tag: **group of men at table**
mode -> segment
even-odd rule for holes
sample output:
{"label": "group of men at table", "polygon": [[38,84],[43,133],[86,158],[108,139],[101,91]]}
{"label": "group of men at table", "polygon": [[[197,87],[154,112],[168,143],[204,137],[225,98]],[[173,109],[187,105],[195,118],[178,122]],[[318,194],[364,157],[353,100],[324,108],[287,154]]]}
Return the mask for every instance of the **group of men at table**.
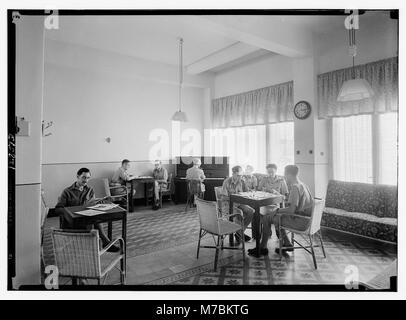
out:
{"label": "group of men at table", "polygon": [[[286,201],[286,206],[282,208],[273,205],[261,208],[261,217],[262,229],[260,253],[264,256],[268,254],[267,244],[272,232],[272,224],[274,224],[277,236],[282,238],[284,247],[293,247],[284,231],[279,234],[278,229],[279,223],[295,229],[305,229],[308,225],[314,200],[308,187],[298,178],[299,168],[295,165],[285,166],[284,177],[277,175],[277,167],[274,163],[266,165],[267,175],[258,183],[252,166],[247,165],[244,173],[241,166],[233,166],[232,175],[224,180],[222,188],[222,212],[229,213],[229,196],[236,193],[257,190],[282,195]],[[64,190],[59,198],[56,209],[72,206],[92,205],[106,199],[96,199],[94,190],[87,184],[91,177],[90,169],[82,168],[77,173],[77,178],[75,182]],[[154,185],[154,209],[158,209],[160,189],[166,187],[168,176],[168,172],[162,165],[161,161],[157,160],[153,171]],[[125,186],[132,176],[128,172],[130,161],[126,159],[121,162],[121,167],[117,169],[111,180],[111,186]],[[201,164],[200,159],[194,159],[192,167],[187,170],[185,179],[199,181],[203,192],[205,178],[204,171],[200,168]],[[233,210],[241,212],[241,216],[236,216],[237,222],[243,222],[244,230],[251,222],[255,211],[251,206],[240,204],[234,204]],[[111,241],[104,232],[100,223],[93,226],[98,230],[103,246],[107,246]],[[237,243],[252,240],[249,236],[242,232],[236,235]],[[119,251],[118,247],[112,246],[109,251]],[[250,249],[247,253],[254,254],[254,249]],[[275,251],[279,254],[278,247]],[[289,248],[284,250],[294,250]]]}

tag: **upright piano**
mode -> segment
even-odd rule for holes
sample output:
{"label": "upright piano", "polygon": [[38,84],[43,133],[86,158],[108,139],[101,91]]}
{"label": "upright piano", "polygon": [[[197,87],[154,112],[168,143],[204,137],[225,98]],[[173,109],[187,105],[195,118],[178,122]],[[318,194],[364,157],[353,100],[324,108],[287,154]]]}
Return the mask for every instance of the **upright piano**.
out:
{"label": "upright piano", "polygon": [[214,187],[218,186],[222,186],[224,179],[229,176],[229,161],[228,157],[206,157],[202,156],[200,157],[178,157],[175,159],[176,167],[176,175],[174,179],[175,189],[175,203],[185,203],[187,200],[187,192],[186,173],[187,169],[193,166],[192,160],[196,158],[201,159],[201,168],[204,172],[206,179],[204,182],[206,190],[204,200],[215,201],[215,196]]}

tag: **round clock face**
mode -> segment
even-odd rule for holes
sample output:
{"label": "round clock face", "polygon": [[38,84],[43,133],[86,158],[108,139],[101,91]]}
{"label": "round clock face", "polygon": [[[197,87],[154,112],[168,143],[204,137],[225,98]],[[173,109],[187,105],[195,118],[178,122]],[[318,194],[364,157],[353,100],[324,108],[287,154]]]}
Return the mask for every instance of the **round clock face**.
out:
{"label": "round clock face", "polygon": [[300,101],[295,105],[294,110],[294,115],[299,119],[305,119],[309,116],[311,112],[311,108],[310,104],[306,101]]}

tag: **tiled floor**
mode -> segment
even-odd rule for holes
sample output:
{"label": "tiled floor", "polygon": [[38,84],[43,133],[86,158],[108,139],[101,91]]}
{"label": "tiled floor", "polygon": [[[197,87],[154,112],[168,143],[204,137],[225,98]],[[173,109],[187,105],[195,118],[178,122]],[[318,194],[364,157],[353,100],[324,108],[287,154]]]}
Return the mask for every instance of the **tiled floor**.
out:
{"label": "tiled floor", "polygon": [[[267,285],[280,284],[343,284],[349,267],[356,266],[361,281],[366,281],[378,274],[396,258],[396,246],[328,230],[324,232],[327,259],[323,258],[321,250],[317,249],[318,270],[314,269],[311,256],[303,250],[297,250],[293,253],[290,253],[280,261],[278,256],[273,252],[277,245],[275,236],[269,241],[268,246],[270,250],[269,256],[258,259],[248,256],[243,262],[241,251],[225,250],[221,253],[219,268],[216,272],[213,271],[214,249],[200,249],[200,259],[196,259],[197,234],[196,240],[164,249],[128,258],[126,284],[132,285],[145,284],[163,285],[168,284],[222,285],[235,284],[263,284]],[[106,281],[106,285],[118,283],[119,275],[118,270],[113,270]],[[52,225],[57,223],[57,218],[50,218],[47,224]],[[213,239],[207,236],[206,243],[213,243]],[[251,242],[245,247],[250,248],[255,244]],[[148,209],[142,209],[140,213],[148,213]],[[65,279],[61,279],[61,283],[67,282]]]}

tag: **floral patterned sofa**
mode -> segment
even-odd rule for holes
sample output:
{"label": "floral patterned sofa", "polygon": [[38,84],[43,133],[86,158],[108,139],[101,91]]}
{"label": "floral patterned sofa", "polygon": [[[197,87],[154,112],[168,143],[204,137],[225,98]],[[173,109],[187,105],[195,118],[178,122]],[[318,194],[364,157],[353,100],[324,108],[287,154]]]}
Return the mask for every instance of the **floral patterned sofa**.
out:
{"label": "floral patterned sofa", "polygon": [[325,209],[322,220],[322,226],[328,227],[391,242],[397,242],[397,215],[398,211],[397,202],[397,186],[375,185],[362,183],[346,182],[331,180],[328,185],[326,197]]}

